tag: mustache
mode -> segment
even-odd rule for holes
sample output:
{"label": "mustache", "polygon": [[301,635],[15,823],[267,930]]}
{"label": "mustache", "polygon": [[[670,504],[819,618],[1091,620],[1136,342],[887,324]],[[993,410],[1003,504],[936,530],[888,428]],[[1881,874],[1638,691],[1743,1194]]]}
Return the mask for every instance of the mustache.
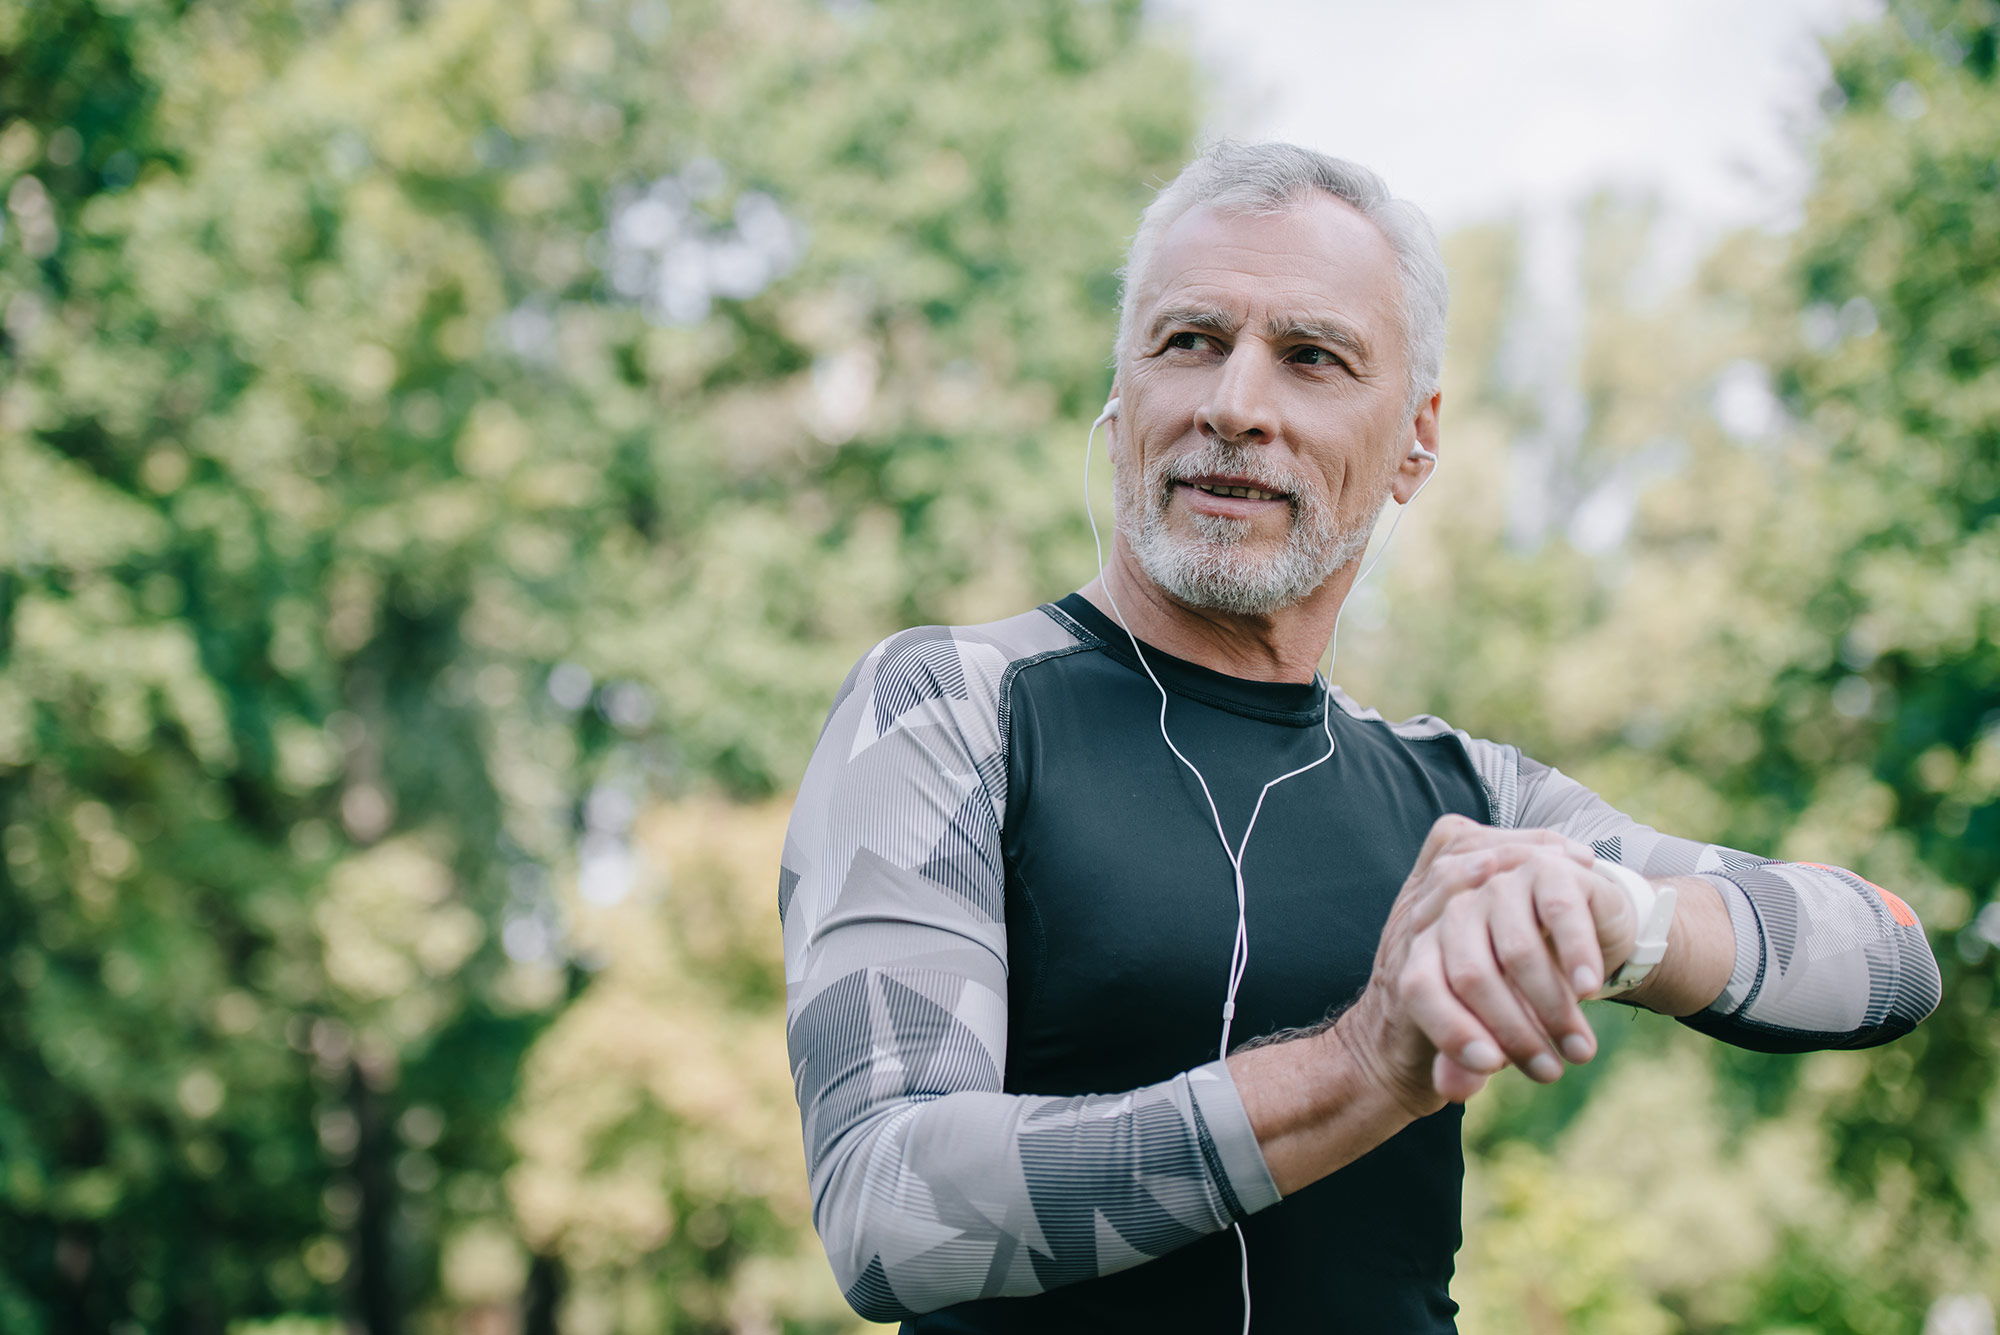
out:
{"label": "mustache", "polygon": [[1196,478],[1221,474],[1244,479],[1246,484],[1264,490],[1284,493],[1296,503],[1309,492],[1309,486],[1296,471],[1278,464],[1263,452],[1211,441],[1200,448],[1161,460],[1153,471],[1152,480],[1155,490],[1164,492],[1174,483],[1191,481]]}

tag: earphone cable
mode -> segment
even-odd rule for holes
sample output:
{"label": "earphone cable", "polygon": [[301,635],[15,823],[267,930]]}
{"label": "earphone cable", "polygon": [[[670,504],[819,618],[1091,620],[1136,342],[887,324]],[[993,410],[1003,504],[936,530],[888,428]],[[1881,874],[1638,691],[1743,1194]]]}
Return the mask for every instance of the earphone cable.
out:
{"label": "earphone cable", "polygon": [[[1242,862],[1266,798],[1275,786],[1315,768],[1333,757],[1336,747],[1330,721],[1333,692],[1330,675],[1337,648],[1339,624],[1353,593],[1384,558],[1406,512],[1436,474],[1436,457],[1425,451],[1434,466],[1396,516],[1389,533],[1373,558],[1364,565],[1337,611],[1328,648],[1328,675],[1315,671],[1314,679],[1323,692],[1322,726],[1329,746],[1317,759],[1268,781],[1261,789],[1240,843],[1232,849],[1210,787],[1198,767],[1175,744],[1167,728],[1168,694],[1152,668],[1120,608],[1105,569],[1103,547],[1090,496],[1091,465],[1095,433],[1116,411],[1115,399],[1092,424],[1087,434],[1083,476],[1083,500],[1097,558],[1098,572],[1116,622],[1127,635],[1135,656],[1160,697],[1158,724],[1162,739],[1176,759],[1195,777],[1205,799],[1219,840],[1232,869],[1237,911],[1236,935],[1232,946],[1217,1059],[1227,1061],[1237,993],[1248,968],[1249,946],[1247,931],[1247,897]],[[1243,1302],[1243,1335],[1250,1335],[1251,1297],[1247,1246],[1240,1220],[1231,1224],[1240,1247]]]}

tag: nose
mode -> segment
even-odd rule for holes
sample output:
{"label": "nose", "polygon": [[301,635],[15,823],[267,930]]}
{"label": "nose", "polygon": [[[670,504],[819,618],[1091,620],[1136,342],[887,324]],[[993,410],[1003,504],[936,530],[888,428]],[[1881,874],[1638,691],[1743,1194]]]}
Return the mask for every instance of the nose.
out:
{"label": "nose", "polygon": [[1229,443],[1263,444],[1271,442],[1277,434],[1277,417],[1272,387],[1272,370],[1255,339],[1244,338],[1231,349],[1198,412],[1197,425],[1204,435]]}

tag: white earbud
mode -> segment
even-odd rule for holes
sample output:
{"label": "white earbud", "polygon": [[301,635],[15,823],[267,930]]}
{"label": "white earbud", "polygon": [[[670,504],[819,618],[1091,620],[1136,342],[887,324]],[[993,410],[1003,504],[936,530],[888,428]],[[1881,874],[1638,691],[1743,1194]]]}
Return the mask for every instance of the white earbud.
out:
{"label": "white earbud", "polygon": [[1435,464],[1439,461],[1438,456],[1433,452],[1425,448],[1419,443],[1414,442],[1406,458],[1421,460]]}
{"label": "white earbud", "polygon": [[1119,415],[1121,400],[1117,397],[1112,397],[1106,404],[1103,410],[1093,423],[1093,427],[1102,425],[1107,421]]}

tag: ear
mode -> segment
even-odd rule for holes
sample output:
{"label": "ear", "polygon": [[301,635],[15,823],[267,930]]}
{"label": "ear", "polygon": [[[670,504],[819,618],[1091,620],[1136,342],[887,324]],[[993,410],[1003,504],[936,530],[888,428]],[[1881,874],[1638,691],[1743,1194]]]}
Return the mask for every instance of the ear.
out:
{"label": "ear", "polygon": [[[1116,468],[1123,441],[1122,410],[1105,420],[1102,428],[1107,456]],[[1122,409],[1122,389],[1120,377],[1115,377],[1107,393],[1106,404],[1120,403]]]}
{"label": "ear", "polygon": [[1435,455],[1439,452],[1439,413],[1441,402],[1441,391],[1435,391],[1418,409],[1401,442],[1406,455],[1398,462],[1391,493],[1398,504],[1407,504],[1436,468],[1436,461],[1416,455],[1412,446],[1419,446]]}

